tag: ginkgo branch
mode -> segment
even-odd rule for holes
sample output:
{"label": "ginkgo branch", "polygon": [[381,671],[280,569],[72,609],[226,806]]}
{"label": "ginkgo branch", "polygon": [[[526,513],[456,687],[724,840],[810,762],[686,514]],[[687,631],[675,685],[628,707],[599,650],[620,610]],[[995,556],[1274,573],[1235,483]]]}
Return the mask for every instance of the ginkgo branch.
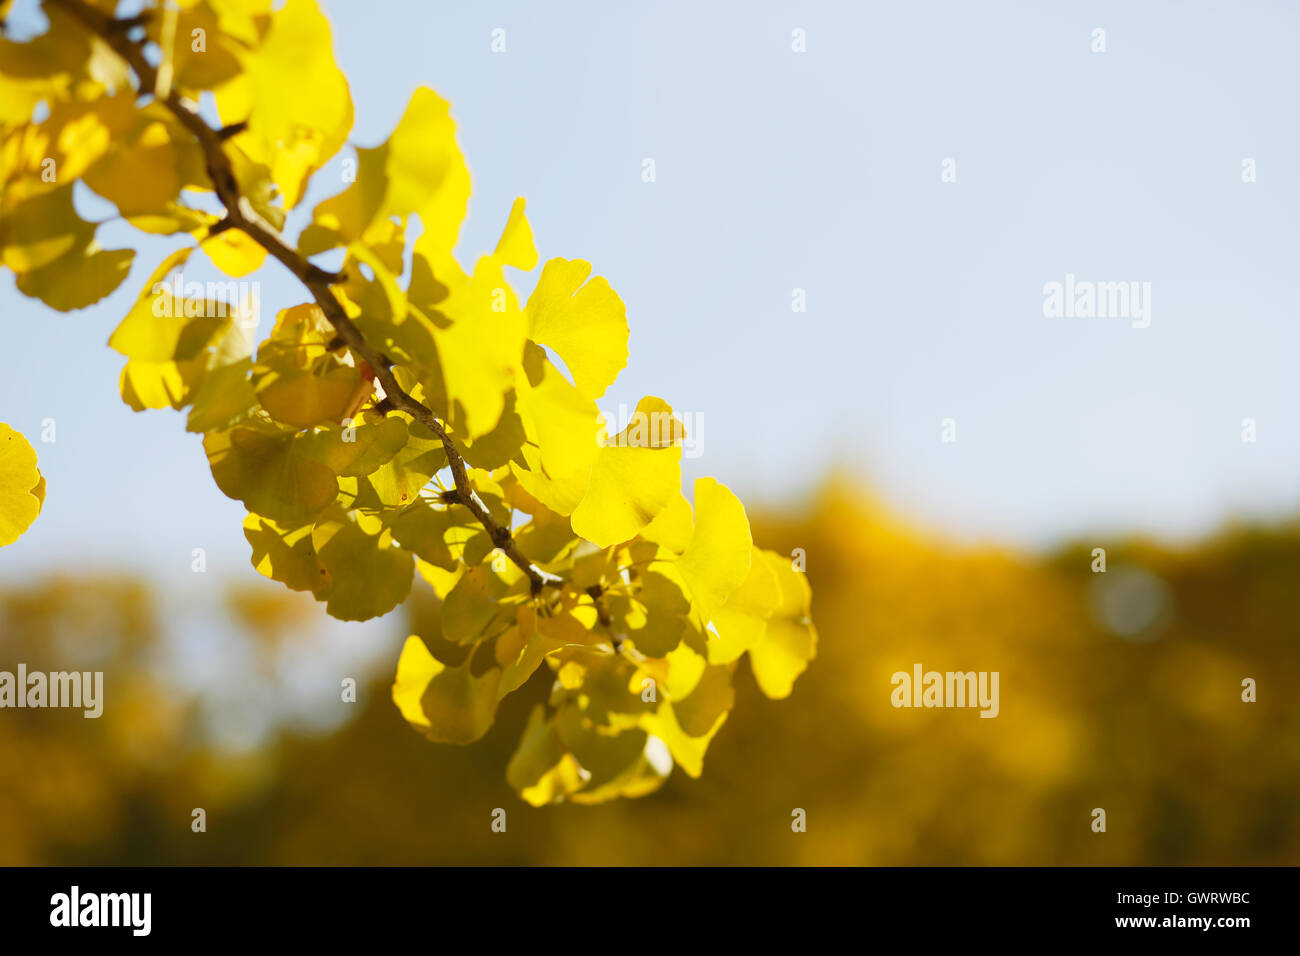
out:
{"label": "ginkgo branch", "polygon": [[[373,369],[390,406],[414,418],[437,436],[444,447],[455,485],[448,498],[467,508],[488,533],[494,544],[528,577],[533,595],[562,580],[536,567],[521,552],[510,531],[495,520],[476,493],[467,473],[465,460],[443,422],[428,407],[401,388],[393,374],[391,360],[371,346],[347,314],[330,287],[344,277],[313,264],[283,239],[277,229],[260,216],[242,193],[231,161],[222,143],[241,126],[213,128],[197,112],[195,107],[172,88],[160,101],[196,139],[204,155],[207,173],[226,212],[223,229],[238,228],[259,244],[306,286],[332,327],[350,350]],[[129,34],[141,25],[141,19],[119,20],[98,10],[81,0],[51,0],[97,36],[125,61],[138,78],[141,92],[157,90],[157,70],[146,59],[142,42],[131,41]]]}

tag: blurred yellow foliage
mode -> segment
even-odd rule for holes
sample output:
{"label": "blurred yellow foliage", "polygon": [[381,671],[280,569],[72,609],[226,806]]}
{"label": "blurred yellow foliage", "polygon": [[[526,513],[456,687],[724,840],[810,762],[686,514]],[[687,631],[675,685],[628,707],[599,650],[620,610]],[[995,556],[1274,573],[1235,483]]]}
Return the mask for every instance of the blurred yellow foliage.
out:
{"label": "blurred yellow foliage", "polygon": [[[430,744],[404,729],[389,696],[391,673],[381,667],[359,689],[356,705],[322,699],[322,707],[354,707],[354,720],[319,736],[285,728],[253,753],[227,754],[203,738],[189,702],[170,687],[149,656],[163,635],[146,586],[122,580],[57,581],[0,593],[0,667],[23,660],[32,668],[102,667],[106,673],[105,715],[97,721],[61,711],[0,711],[0,863],[90,863],[1019,864],[1295,864],[1300,862],[1300,721],[1297,716],[1300,525],[1230,530],[1194,546],[1175,548],[1137,541],[1088,542],[1037,557],[989,547],[955,547],[908,528],[864,496],[833,480],[804,515],[755,515],[754,534],[783,554],[804,548],[820,637],[818,655],[784,704],[766,699],[746,673],[736,679],[737,705],[709,748],[710,772],[697,781],[677,774],[654,796],[594,806],[527,807],[500,777],[533,705],[545,698],[551,676],[545,668],[504,704],[493,729],[472,749]],[[894,709],[890,675],[920,662],[928,669],[1000,672],[1000,713],[981,720],[976,709]],[[238,639],[272,650],[304,627],[297,594],[229,591]],[[408,618],[395,621],[375,657],[391,663],[408,632],[438,635],[437,600],[419,580]],[[190,832],[190,808],[208,810],[208,833]],[[1107,572],[1094,573],[1092,548],[1106,546]],[[1107,833],[1090,829],[1095,807],[1107,810]],[[1244,678],[1258,682],[1258,701],[1242,702]],[[794,809],[806,810],[807,832],[791,832]],[[506,833],[491,830],[494,809],[506,810]]]}

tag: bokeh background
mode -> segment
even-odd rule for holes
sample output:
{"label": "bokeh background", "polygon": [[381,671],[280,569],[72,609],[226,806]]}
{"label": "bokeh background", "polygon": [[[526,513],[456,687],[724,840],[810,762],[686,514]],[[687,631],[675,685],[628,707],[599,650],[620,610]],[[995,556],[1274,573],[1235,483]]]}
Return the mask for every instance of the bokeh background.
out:
{"label": "bokeh background", "polygon": [[[464,749],[431,745],[409,730],[388,697],[402,638],[438,627],[431,595],[377,622],[345,626],[251,570],[239,506],[214,488],[199,441],[170,413],[132,414],[116,397],[121,358],[103,344],[166,245],[148,241],[122,290],[89,311],[55,315],[0,280],[6,355],[0,417],[33,439],[49,484],[44,514],[16,545],[0,550],[0,669],[104,669],[108,704],[97,722],[68,711],[0,711],[0,863],[392,863],[1203,864],[1300,862],[1300,587],[1300,460],[1297,298],[1297,8],[1286,4],[421,3],[325,3],[357,110],[356,144],[385,138],[415,85],[430,85],[451,100],[476,188],[460,247],[467,258],[491,247],[515,195],[526,195],[541,254],[588,257],[629,304],[631,363],[602,406],[658,394],[704,423],[685,478],[714,474],[746,500],[760,546],[806,550],[820,654],[785,702],[766,701],[741,674],[736,709],[710,748],[702,780],[676,776],[655,796],[596,807],[527,808],[506,786],[503,771],[543,677],[508,699],[486,740]],[[893,710],[888,677],[918,662],[937,670],[999,670],[1002,712]],[[1065,277],[1153,283],[1150,329],[1120,319],[1044,319],[1041,287]],[[271,265],[260,272],[263,330],[302,293]],[[337,161],[319,174],[302,212],[339,188]],[[43,29],[34,2],[16,4],[16,34]],[[338,699],[343,676],[359,680],[357,703]],[[208,833],[190,832],[191,808],[207,809]],[[1106,808],[1108,833],[1090,831],[1092,808]],[[790,832],[794,807],[808,811],[808,833]],[[490,832],[495,807],[508,810],[507,834]],[[1094,547],[1107,549],[1107,574],[1091,573]],[[958,442],[941,442],[941,419],[956,419]],[[1258,702],[1240,701],[1244,677],[1258,681]],[[943,159],[956,159],[957,182],[940,182]],[[1242,418],[1257,421],[1258,441],[1241,441]],[[1258,181],[1242,182],[1242,159],[1256,160]],[[1106,30],[1107,52],[1092,53],[1093,29]],[[806,291],[807,313],[791,312],[793,290]],[[806,53],[792,51],[792,30],[806,30]],[[505,30],[505,53],[492,53],[492,30]]]}

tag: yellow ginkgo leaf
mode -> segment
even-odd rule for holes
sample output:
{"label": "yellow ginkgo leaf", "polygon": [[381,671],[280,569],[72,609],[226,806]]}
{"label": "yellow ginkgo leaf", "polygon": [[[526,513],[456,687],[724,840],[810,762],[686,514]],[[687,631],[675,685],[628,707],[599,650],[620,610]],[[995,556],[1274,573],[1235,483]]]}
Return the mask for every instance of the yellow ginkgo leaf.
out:
{"label": "yellow ginkgo leaf", "polygon": [[47,158],[60,181],[70,182],[80,177],[107,153],[115,140],[126,135],[135,120],[134,95],[125,92],[112,96],[104,96],[90,102],[57,99],[51,104],[49,117],[42,123],[27,129],[34,134],[48,132],[54,143],[46,143],[45,156],[40,160],[43,167]]}
{"label": "yellow ginkgo leaf", "polygon": [[216,267],[229,276],[239,278],[259,268],[267,257],[267,250],[241,230],[235,229],[228,229],[202,240],[201,246]]}
{"label": "yellow ginkgo leaf", "polygon": [[449,328],[435,330],[447,400],[461,405],[456,418],[471,439],[487,434],[498,424],[505,407],[505,394],[512,388],[522,366],[525,341],[524,323],[517,300],[505,281],[499,262],[492,255],[481,257],[469,283],[451,286],[449,295],[438,309],[451,320]]}
{"label": "yellow ginkgo leaf", "polygon": [[494,666],[476,677],[469,659],[461,666],[450,667],[437,660],[417,636],[407,638],[400,657],[393,689],[394,702],[407,720],[433,741],[465,745],[478,739],[492,726],[498,702],[497,689],[502,671]]}
{"label": "yellow ginkgo leaf", "polygon": [[692,694],[708,670],[708,661],[690,647],[686,642],[682,642],[664,658],[668,671],[660,676],[660,682],[671,700],[681,700]]}
{"label": "yellow ginkgo leaf", "polygon": [[173,235],[180,233],[200,234],[218,221],[217,217],[209,213],[188,207],[178,202],[172,202],[167,204],[160,210],[130,215],[125,218],[135,228],[147,233],[159,235]]}
{"label": "yellow ginkgo leaf", "polygon": [[647,737],[645,731],[634,727],[615,734],[605,732],[590,721],[584,719],[577,708],[567,707],[560,710],[554,722],[559,738],[584,771],[584,782],[581,791],[587,798],[583,803],[596,803],[618,796],[624,785],[637,775],[643,759]]}
{"label": "yellow ginkgo leaf", "polygon": [[641,727],[664,741],[676,762],[692,777],[699,777],[702,772],[702,760],[710,742],[721,727],[734,703],[734,691],[731,685],[731,666],[711,666],[706,668],[688,695],[663,702],[657,711],[641,718]]}
{"label": "yellow ginkgo leaf", "polygon": [[24,123],[30,119],[38,103],[46,99],[50,85],[40,80],[26,80],[14,78],[0,74],[0,125],[8,127]]}
{"label": "yellow ginkgo leaf", "polygon": [[781,600],[767,624],[762,638],[749,649],[751,669],[762,692],[771,699],[784,699],[792,692],[794,681],[806,668],[816,652],[817,633],[810,617],[811,592],[805,574],[793,569],[790,558],[765,549],[754,556],[771,570],[778,581]]}
{"label": "yellow ginkgo leaf", "polygon": [[795,679],[806,669],[816,652],[817,634],[811,622],[800,622],[783,618],[769,620],[763,639],[749,651],[752,672],[759,687],[766,696],[772,699],[785,699],[792,692]]}
{"label": "yellow ginkgo leaf", "polygon": [[590,642],[589,633],[568,614],[539,619],[534,608],[524,605],[516,611],[516,624],[498,638],[495,653],[497,661],[504,671],[498,691],[499,696],[503,697],[522,686],[548,656],[566,647],[582,646]]}
{"label": "yellow ginkgo leaf", "polygon": [[327,613],[340,620],[361,621],[387,614],[405,599],[410,590],[414,573],[414,560],[411,554],[395,546],[389,533],[369,534],[358,523],[344,515],[331,512],[330,517],[316,522],[312,531],[312,543],[321,565],[329,575],[329,586],[325,593]]}
{"label": "yellow ginkgo leaf", "polygon": [[529,337],[534,341],[553,348],[562,358],[580,392],[593,399],[600,398],[627,364],[629,332],[624,304],[602,276],[586,281],[592,270],[590,262],[555,258],[547,262],[526,307]]}
{"label": "yellow ginkgo leaf", "polygon": [[0,547],[12,544],[30,527],[40,513],[44,499],[45,483],[38,467],[36,453],[23,435],[5,423],[0,423]]}
{"label": "yellow ginkgo leaf", "polygon": [[600,447],[600,417],[594,401],[582,395],[545,357],[541,349],[531,343],[526,350],[524,361],[525,374],[517,378],[516,405],[527,439],[522,451],[528,467],[511,466],[521,486],[550,509],[562,515],[571,515],[586,493],[592,463]]}
{"label": "yellow ginkgo leaf", "polygon": [[80,218],[73,206],[73,182],[50,189],[39,189],[24,182],[10,185],[6,191],[0,211],[0,249],[3,255],[3,264],[18,273],[25,273],[49,264],[78,249],[84,249],[92,240],[96,227]]}
{"label": "yellow ginkgo leaf", "polygon": [[[249,379],[253,363],[246,357],[236,357],[210,368],[203,374],[201,382],[192,394],[192,407],[187,417],[186,430],[192,434],[227,428],[248,416],[258,406],[258,399]],[[228,337],[242,331],[233,327],[225,333]]]}
{"label": "yellow ginkgo leaf", "polygon": [[526,271],[534,268],[539,260],[531,227],[525,214],[525,198],[519,197],[514,201],[506,226],[494,252],[494,256],[503,263]]}
{"label": "yellow ginkgo leaf", "polygon": [[393,700],[404,718],[413,725],[420,728],[429,728],[429,721],[422,710],[421,699],[431,680],[446,667],[434,658],[423,641],[418,636],[412,635],[406,639],[399,657],[392,693]]}
{"label": "yellow ginkgo leaf", "polygon": [[585,782],[586,773],[566,748],[551,722],[547,719],[545,706],[538,704],[533,709],[521,740],[507,767],[507,780],[526,802],[534,806],[541,806],[558,801],[580,788]]}
{"label": "yellow ginkgo leaf", "polygon": [[514,391],[507,393],[502,415],[496,426],[486,434],[472,440],[463,438],[461,450],[466,462],[474,467],[490,470],[502,467],[518,456],[527,438],[523,424],[517,409],[517,397]]}
{"label": "yellow ginkgo leaf", "polygon": [[216,89],[216,101],[223,123],[248,122],[248,127],[233,140],[254,161],[270,168],[271,179],[283,189],[284,208],[291,209],[302,196],[308,177],[343,145],[353,122],[353,107],[346,79],[334,60],[329,23],[314,0],[290,0],[271,16],[269,31],[260,45],[253,50],[237,52],[245,72]]}
{"label": "yellow ginkgo leaf", "polygon": [[281,582],[292,590],[313,592],[320,596],[327,592],[330,581],[329,573],[321,565],[312,542],[312,525],[284,528],[256,514],[249,514],[244,521],[244,533],[252,548],[251,562],[256,570],[268,578]]}
{"label": "yellow ginkgo leaf", "polygon": [[266,427],[237,426],[227,431],[207,433],[203,441],[213,475],[219,488],[228,496],[242,501],[250,511],[286,524],[298,525],[313,518],[334,501],[338,493],[338,479],[323,465],[304,456],[302,443],[291,434],[276,432]]}
{"label": "yellow ginkgo leaf", "polygon": [[319,461],[339,476],[356,477],[370,475],[391,460],[408,442],[408,425],[401,417],[371,415],[367,420],[355,422],[347,426],[335,425],[304,436],[300,441],[305,455]]}
{"label": "yellow ginkgo leaf", "polygon": [[499,602],[508,590],[508,585],[485,564],[466,569],[443,602],[441,609],[442,633],[448,640],[469,643],[478,639],[497,616],[500,609]]}
{"label": "yellow ginkgo leaf", "polygon": [[193,248],[186,247],[169,256],[145,283],[134,305],[110,337],[109,345],[129,358],[119,378],[123,399],[137,411],[147,408],[181,407],[188,402],[202,383],[210,364],[215,362],[232,324],[233,311],[226,302],[176,297],[174,286],[164,281],[170,272],[186,261]]}
{"label": "yellow ginkgo leaf", "polygon": [[183,184],[179,170],[179,160],[167,126],[163,122],[146,120],[138,123],[130,138],[113,149],[85,173],[84,180],[96,193],[114,203],[124,216],[162,213],[177,197]]}
{"label": "yellow ginkgo leaf", "polygon": [[[170,35],[172,41],[166,51],[172,67],[173,85],[187,91],[212,89],[236,76],[240,67],[235,52],[241,48],[240,39],[247,43],[256,39],[256,20],[269,18],[271,0],[259,0],[255,3],[182,3],[171,30],[164,29],[165,15],[146,18],[145,27],[147,36],[162,46]],[[201,35],[205,41],[200,47],[194,40]]]}
{"label": "yellow ginkgo leaf", "polygon": [[635,739],[644,742],[635,760],[614,778],[599,786],[593,779],[578,792],[572,794],[570,798],[576,804],[595,804],[619,797],[635,798],[654,792],[666,781],[674,765],[670,750],[659,737],[643,733],[635,733]]}
{"label": "yellow ginkgo leaf", "polygon": [[26,42],[13,41],[6,36],[0,39],[0,71],[11,76],[50,79],[66,79],[81,72],[90,53],[91,37],[78,29],[72,15],[57,7],[43,13],[50,19],[50,29]]}
{"label": "yellow ginkgo leaf", "polygon": [[59,312],[85,308],[99,301],[114,291],[128,275],[135,253],[132,249],[103,250],[93,241],[84,247],[73,249],[58,259],[40,268],[18,275],[15,285],[26,295],[39,299]]}
{"label": "yellow ginkgo leaf", "polygon": [[344,192],[320,203],[313,212],[313,223],[305,230],[299,247],[308,255],[361,238],[373,224],[394,216],[401,218],[418,212],[425,230],[419,253],[440,257],[451,252],[465,214],[470,188],[469,172],[455,139],[455,122],[451,119],[449,104],[429,88],[417,88],[390,139],[378,147],[357,149],[356,180]]}
{"label": "yellow ginkgo leaf", "polygon": [[[413,552],[421,559],[420,566],[434,568],[443,573],[449,573],[459,567],[458,561],[452,554],[446,540],[448,530],[461,519],[458,511],[468,516],[467,510],[462,508],[437,508],[425,501],[420,499],[398,513],[391,523],[391,530],[396,541],[404,548]],[[450,584],[446,587],[448,592],[454,584]]]}
{"label": "yellow ginkgo leaf", "polygon": [[164,281],[171,272],[184,264],[193,251],[192,247],[184,247],[174,252],[163,260],[144,284],[134,305],[111,335],[108,344],[123,355],[151,362],[170,361],[177,357],[177,350],[186,324],[184,302],[173,297],[171,285]]}
{"label": "yellow ginkgo leaf", "polygon": [[606,440],[593,459],[586,493],[571,516],[574,532],[602,548],[630,539],[655,519],[681,491],[681,423],[673,416],[671,407],[658,398],[647,396],[639,402],[632,420],[622,432]]}
{"label": "yellow ginkgo leaf", "polygon": [[694,531],[694,520],[690,502],[679,491],[649,525],[642,529],[640,534],[643,539],[656,543],[671,552],[680,555],[690,544]]}
{"label": "yellow ginkgo leaf", "polygon": [[577,539],[567,518],[551,510],[540,502],[534,501],[532,519],[515,533],[516,540],[524,554],[528,555],[531,560],[543,563],[551,562],[576,543]]}
{"label": "yellow ginkgo leaf", "polygon": [[716,610],[724,606],[728,598],[745,580],[751,569],[753,544],[748,521],[743,505],[733,493],[714,478],[698,478],[695,484],[695,524],[691,543],[678,560],[665,566],[684,580],[702,624],[708,624]]}
{"label": "yellow ginkgo leaf", "polygon": [[703,758],[710,742],[727,718],[726,710],[720,713],[714,723],[703,736],[690,735],[682,728],[672,703],[664,701],[656,712],[641,717],[641,726],[649,733],[664,741],[676,763],[691,777],[697,778],[703,773]]}
{"label": "yellow ginkgo leaf", "polygon": [[305,428],[330,422],[337,423],[347,415],[364,377],[361,369],[328,348],[335,333],[318,306],[309,303],[282,310],[269,337],[259,345],[252,383],[264,408],[276,419],[297,428]]}
{"label": "yellow ginkgo leaf", "polygon": [[359,370],[352,366],[340,365],[318,373],[299,369],[288,369],[279,372],[272,378],[261,378],[256,386],[258,396],[264,408],[276,419],[299,428],[305,428],[328,422],[338,422],[343,416],[360,379]]}
{"label": "yellow ginkgo leaf", "polygon": [[645,569],[640,575],[640,589],[634,598],[611,594],[608,602],[616,625],[621,633],[631,640],[639,652],[653,658],[665,657],[679,646],[691,604],[677,583],[651,569]]}
{"label": "yellow ginkgo leaf", "polygon": [[369,486],[358,505],[377,510],[406,507],[418,500],[419,493],[436,473],[447,464],[445,449],[440,439],[424,425],[413,421],[407,424],[407,437],[402,447],[384,463],[370,472],[366,480]]}
{"label": "yellow ginkgo leaf", "polygon": [[674,700],[673,707],[678,724],[685,733],[692,737],[710,736],[717,728],[719,717],[731,709],[734,704],[735,696],[731,681],[732,667],[712,665],[705,669],[689,696]]}
{"label": "yellow ginkgo leaf", "polygon": [[770,563],[764,559],[759,549],[753,548],[751,552],[751,566],[748,574],[740,586],[730,594],[725,604],[712,610],[712,622],[718,639],[708,641],[708,654],[710,662],[715,664],[731,662],[763,640],[769,619],[782,603],[782,590],[779,578]]}

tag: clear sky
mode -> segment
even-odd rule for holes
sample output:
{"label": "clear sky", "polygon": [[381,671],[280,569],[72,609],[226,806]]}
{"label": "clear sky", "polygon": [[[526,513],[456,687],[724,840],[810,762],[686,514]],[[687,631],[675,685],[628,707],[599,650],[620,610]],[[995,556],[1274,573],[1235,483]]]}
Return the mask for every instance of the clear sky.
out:
{"label": "clear sky", "polygon": [[[372,146],[387,137],[416,85],[429,85],[451,100],[475,186],[461,248],[467,258],[492,247],[515,196],[524,194],[542,256],[587,257],[625,299],[631,326],[631,361],[603,407],[655,394],[703,421],[701,456],[687,461],[687,480],[712,473],[752,503],[787,504],[815,488],[835,464],[919,523],[944,534],[1039,546],[1066,537],[1132,529],[1173,536],[1200,533],[1235,515],[1290,513],[1300,488],[1297,286],[1300,140],[1296,120],[1300,6],[1281,3],[442,3],[326,2],[356,108],[355,143]],[[184,583],[194,547],[206,548],[210,569],[248,572],[241,506],[214,486],[198,439],[174,412],[131,413],[116,393],[122,358],[104,344],[168,244],[147,242],[127,283],[101,305],[62,315],[16,293],[10,273],[0,278],[4,355],[0,416],[33,439],[50,486],[44,514],[17,546],[0,550],[0,577],[108,563]],[[1069,274],[1081,280],[1151,283],[1149,328],[1122,318],[1045,318],[1042,287]],[[261,270],[264,333],[279,309],[306,297],[274,263]],[[323,171],[301,215],[340,184],[336,164]],[[100,230],[105,245],[139,242],[129,228]],[[1257,420],[1258,442],[1241,442],[1242,418]],[[955,419],[957,442],[940,441],[943,418]],[[1242,183],[1242,160],[1256,160],[1257,182]],[[807,312],[792,312],[793,289],[805,289]],[[944,159],[955,159],[956,182],[940,181]],[[505,53],[491,52],[493,29],[505,30]],[[1105,29],[1106,52],[1092,53],[1094,28]],[[44,420],[55,421],[56,442],[40,443]],[[794,29],[806,30],[806,53],[791,49]],[[655,160],[655,182],[642,181],[643,159]]]}

